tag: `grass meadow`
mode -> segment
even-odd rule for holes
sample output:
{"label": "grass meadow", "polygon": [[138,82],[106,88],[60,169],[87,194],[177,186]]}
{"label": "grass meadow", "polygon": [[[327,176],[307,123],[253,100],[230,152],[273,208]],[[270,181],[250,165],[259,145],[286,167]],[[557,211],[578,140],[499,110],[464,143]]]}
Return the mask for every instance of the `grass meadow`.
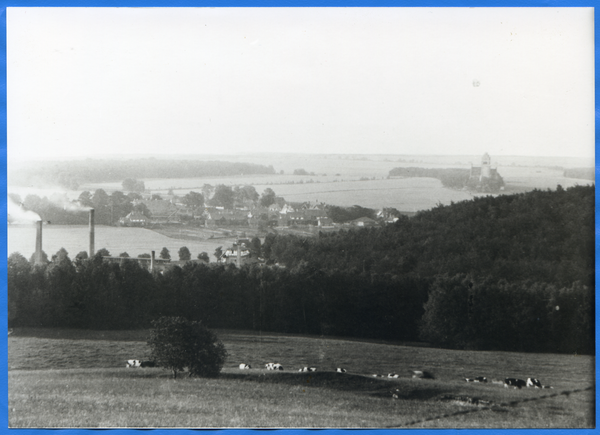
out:
{"label": "grass meadow", "polygon": [[[132,358],[143,359],[149,355],[145,341],[149,331],[98,331],[22,328],[15,330],[8,340],[9,424],[11,428],[55,427],[138,427],[355,428],[589,428],[595,426],[595,393],[594,358],[590,356],[461,351],[395,344],[331,338],[252,333],[241,331],[217,331],[230,353],[221,376],[215,379],[200,379],[183,376],[173,380],[171,373],[162,369],[126,369],[125,361]],[[536,377],[554,389],[506,389],[499,385],[465,383],[464,377],[485,376],[489,379]],[[434,380],[413,379],[411,370],[426,370],[434,373]],[[265,362],[280,362],[286,369],[282,372],[265,371]],[[374,378],[372,374],[386,374],[391,372],[399,374],[398,379]],[[296,371],[302,366],[316,366],[318,372],[304,373]],[[238,370],[237,365],[243,362],[253,365],[251,370]],[[335,373],[336,366],[347,368],[346,374]]]}

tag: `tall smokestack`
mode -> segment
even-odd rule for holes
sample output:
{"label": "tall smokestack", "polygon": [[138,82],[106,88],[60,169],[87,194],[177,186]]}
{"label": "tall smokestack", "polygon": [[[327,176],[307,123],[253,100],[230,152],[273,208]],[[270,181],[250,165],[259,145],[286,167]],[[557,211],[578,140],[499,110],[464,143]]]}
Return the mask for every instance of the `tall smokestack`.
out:
{"label": "tall smokestack", "polygon": [[42,226],[43,222],[40,220],[36,222],[36,243],[35,260],[36,264],[41,264],[42,262]]}
{"label": "tall smokestack", "polygon": [[150,271],[152,272],[154,270],[155,258],[155,250],[151,251],[151,256]]}
{"label": "tall smokestack", "polygon": [[241,268],[241,243],[238,242],[237,247],[237,266]]}
{"label": "tall smokestack", "polygon": [[95,210],[90,208],[89,213],[89,254],[90,258],[94,256],[95,250],[95,235],[94,214]]}

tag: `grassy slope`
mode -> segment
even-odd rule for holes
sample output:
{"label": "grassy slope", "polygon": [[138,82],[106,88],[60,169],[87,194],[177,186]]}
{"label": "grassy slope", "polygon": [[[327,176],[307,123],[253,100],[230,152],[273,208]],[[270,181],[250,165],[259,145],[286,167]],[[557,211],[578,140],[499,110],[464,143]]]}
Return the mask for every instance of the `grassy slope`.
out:
{"label": "grassy slope", "polygon": [[[9,339],[9,421],[12,427],[384,427],[590,427],[594,425],[594,384],[594,358],[584,356],[483,352],[466,352],[426,348],[415,348],[353,341],[224,332],[220,334],[231,355],[219,379],[173,379],[162,369],[125,369],[125,359],[146,357],[145,331],[80,331],[27,329],[16,331]],[[492,378],[536,376],[545,384],[555,386],[552,390],[509,390],[493,384],[468,384],[462,379],[466,376],[485,376]],[[412,379],[409,371],[414,369],[430,369],[437,377],[432,381]],[[268,372],[260,367],[266,362],[280,362],[287,369],[283,372]],[[393,372],[400,374],[400,379],[374,379],[370,374]],[[318,366],[319,372],[301,374],[295,370],[305,365]],[[240,362],[251,363],[254,369],[242,372],[236,368]],[[467,398],[487,400],[490,404],[476,405],[467,403]],[[333,373],[337,366],[348,368],[348,374]],[[398,389],[399,399],[392,399],[390,390]]]}

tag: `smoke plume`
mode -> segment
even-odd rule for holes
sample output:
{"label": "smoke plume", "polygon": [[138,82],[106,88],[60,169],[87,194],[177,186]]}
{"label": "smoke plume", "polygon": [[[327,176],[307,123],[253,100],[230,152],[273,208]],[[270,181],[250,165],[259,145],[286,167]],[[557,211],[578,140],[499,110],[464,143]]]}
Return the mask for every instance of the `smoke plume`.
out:
{"label": "smoke plume", "polygon": [[16,203],[9,197],[7,199],[7,219],[9,223],[30,223],[40,221],[41,217],[36,213],[32,211],[26,210],[21,205]]}

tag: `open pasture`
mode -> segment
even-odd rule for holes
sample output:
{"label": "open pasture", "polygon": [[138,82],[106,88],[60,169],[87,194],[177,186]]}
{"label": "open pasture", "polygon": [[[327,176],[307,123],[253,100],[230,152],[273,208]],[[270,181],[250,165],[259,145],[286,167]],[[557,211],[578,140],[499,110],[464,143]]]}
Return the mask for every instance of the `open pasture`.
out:
{"label": "open pasture", "polygon": [[[95,244],[96,250],[106,248],[114,257],[126,251],[130,256],[135,257],[144,253],[149,254],[153,249],[158,255],[163,247],[167,247],[173,259],[178,259],[177,253],[182,246],[187,246],[194,258],[202,252],[207,252],[211,258],[216,248],[220,246],[225,246],[230,242],[218,239],[194,240],[180,240],[176,238],[168,237],[147,229],[131,227],[115,227],[96,225],[95,230]],[[61,248],[65,248],[72,259],[81,251],[89,251],[89,227],[85,225],[43,225],[43,250],[50,256],[54,254]],[[34,254],[35,248],[36,227],[32,225],[8,225],[7,237],[8,253],[19,252],[27,258]]]}
{"label": "open pasture", "polygon": [[[8,340],[9,392],[9,423],[11,427],[410,427],[574,428],[594,426],[594,358],[589,356],[460,351],[340,339],[220,330],[219,334],[230,355],[218,379],[172,378],[170,372],[162,369],[126,369],[125,361],[132,358],[143,359],[149,354],[145,341],[149,331],[94,331],[25,328],[15,330]],[[506,389],[499,385],[465,383],[464,377],[485,376],[489,379],[536,377],[554,389]],[[428,370],[436,376],[433,380],[412,379],[412,370]],[[265,371],[265,362],[279,362],[286,368],[283,372]],[[399,379],[373,378],[372,373],[385,374],[398,373]],[[302,366],[315,366],[319,371],[308,373],[297,372]],[[252,370],[240,370],[236,367],[242,362],[252,364]],[[347,368],[346,374],[335,373],[336,367]]]}

